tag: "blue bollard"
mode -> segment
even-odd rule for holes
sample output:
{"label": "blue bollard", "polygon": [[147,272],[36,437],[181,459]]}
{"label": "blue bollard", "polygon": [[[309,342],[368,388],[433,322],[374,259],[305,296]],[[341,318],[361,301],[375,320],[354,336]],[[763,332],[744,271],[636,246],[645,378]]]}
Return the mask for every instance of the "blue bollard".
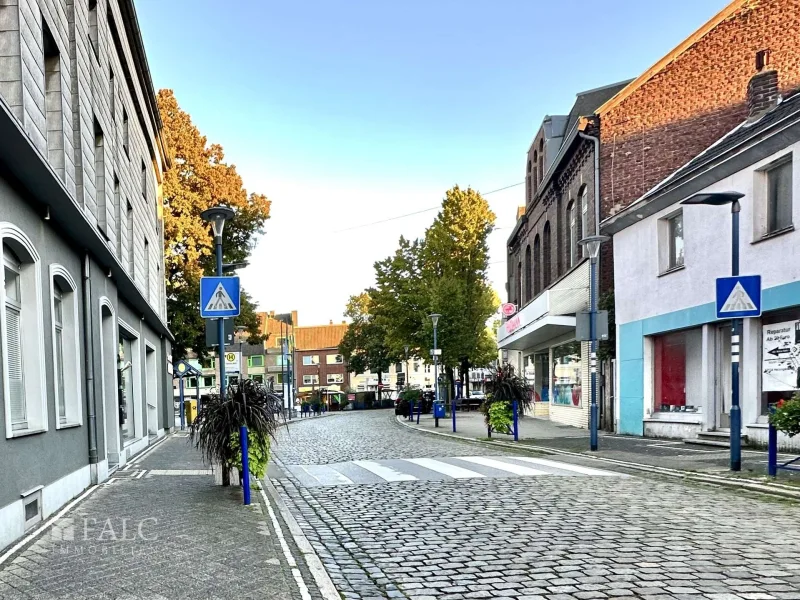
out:
{"label": "blue bollard", "polygon": [[775,478],[777,474],[777,456],[778,452],[777,443],[777,431],[775,427],[770,424],[768,430],[768,475]]}
{"label": "blue bollard", "polygon": [[518,401],[514,399],[513,404],[513,433],[514,441],[518,441]]}
{"label": "blue bollard", "polygon": [[453,399],[452,404],[451,410],[452,416],[452,429],[453,433],[456,433],[456,404],[455,399]]}
{"label": "blue bollard", "polygon": [[244,505],[249,505],[251,502],[249,465],[248,446],[248,434],[246,425],[242,425],[240,428],[240,440],[242,455],[242,481],[244,500]]}
{"label": "blue bollard", "polygon": [[420,400],[417,405],[417,418],[416,423],[418,426],[420,422],[421,410],[422,401]]}

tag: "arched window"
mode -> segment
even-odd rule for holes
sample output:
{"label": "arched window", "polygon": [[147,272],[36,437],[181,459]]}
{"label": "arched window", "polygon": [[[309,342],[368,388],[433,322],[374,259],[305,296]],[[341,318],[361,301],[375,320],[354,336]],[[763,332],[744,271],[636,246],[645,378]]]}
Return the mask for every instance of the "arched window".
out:
{"label": "arched window", "polygon": [[574,201],[570,201],[567,207],[566,216],[568,231],[567,263],[569,268],[571,268],[575,265],[577,258],[577,242],[578,238],[577,223],[577,218]]}
{"label": "arched window", "polygon": [[524,302],[526,303],[532,299],[532,274],[531,251],[530,245],[527,245],[525,253],[525,291]]}
{"label": "arched window", "polygon": [[588,202],[588,190],[586,185],[584,185],[579,192],[580,200],[581,219],[580,221],[581,227],[579,239],[583,239],[583,237],[587,236],[589,232],[588,211],[589,211]]}
{"label": "arched window", "polygon": [[533,158],[533,176],[534,188],[538,188],[539,182],[538,158],[538,152],[534,149]]}
{"label": "arched window", "polygon": [[544,156],[543,139],[540,139],[539,148],[539,161],[538,168],[539,172],[540,180],[543,179],[544,173],[544,167],[543,160]]}
{"label": "arched window", "polygon": [[47,419],[45,365],[50,362],[44,348],[42,296],[39,255],[25,234],[11,223],[0,223],[0,246],[2,250],[2,263],[0,289],[0,340],[2,346],[2,372],[6,375],[3,379],[3,396],[7,438],[28,433],[47,430]]}
{"label": "arched window", "polygon": [[541,289],[540,281],[541,265],[541,244],[539,235],[537,234],[534,241],[533,256],[533,260],[534,264],[533,269],[533,279],[534,297],[540,293]]}
{"label": "arched window", "polygon": [[56,428],[82,424],[81,393],[79,374],[80,340],[78,326],[78,303],[76,298],[77,286],[75,281],[67,270],[60,265],[54,264],[50,266],[53,359],[52,363],[55,388]]}
{"label": "arched window", "polygon": [[532,186],[531,173],[532,165],[530,159],[527,164],[527,175],[526,179],[527,183],[527,202],[530,203],[532,196]]}
{"label": "arched window", "polygon": [[518,305],[522,304],[522,263],[519,261],[517,271],[517,279],[515,289],[516,302]]}
{"label": "arched window", "polygon": [[543,281],[542,285],[545,289],[550,285],[551,281],[551,230],[549,221],[544,225],[543,236],[543,240],[542,244],[543,248],[543,269],[542,273]]}

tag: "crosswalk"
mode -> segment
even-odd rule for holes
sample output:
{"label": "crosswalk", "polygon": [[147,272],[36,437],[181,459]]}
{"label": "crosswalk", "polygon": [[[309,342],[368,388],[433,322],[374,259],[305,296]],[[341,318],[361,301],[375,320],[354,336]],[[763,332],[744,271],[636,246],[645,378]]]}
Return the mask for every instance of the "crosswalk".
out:
{"label": "crosswalk", "polygon": [[360,460],[322,465],[290,465],[286,467],[301,484],[307,487],[422,481],[442,481],[484,478],[552,476],[574,476],[627,477],[623,474],[546,459],[527,456],[461,456],[461,457]]}

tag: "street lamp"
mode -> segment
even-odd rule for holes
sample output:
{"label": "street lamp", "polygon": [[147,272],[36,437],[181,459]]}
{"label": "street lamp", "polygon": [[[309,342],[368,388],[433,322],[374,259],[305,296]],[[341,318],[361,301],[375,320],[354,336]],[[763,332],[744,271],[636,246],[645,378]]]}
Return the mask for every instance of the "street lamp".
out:
{"label": "street lamp", "polygon": [[[216,245],[216,266],[217,276],[224,276],[222,244],[222,239],[225,222],[233,218],[235,214],[232,208],[222,205],[203,210],[200,217],[211,223]],[[224,318],[218,318],[218,354],[220,385],[220,396],[223,400],[226,398],[225,351]],[[247,445],[247,431],[246,424],[241,424],[240,429],[240,446],[242,454],[243,478],[243,496],[245,505],[250,505],[250,495]]]}
{"label": "street lamp", "polygon": [[599,413],[597,399],[596,363],[597,329],[596,323],[597,307],[597,286],[596,279],[597,261],[601,245],[610,239],[607,235],[594,235],[585,237],[577,243],[585,248],[590,257],[591,264],[590,275],[590,370],[591,376],[590,433],[590,451],[598,451],[598,445]]}
{"label": "street lamp", "polygon": [[[437,406],[439,403],[439,393],[438,370],[438,342],[437,333],[438,321],[441,316],[442,315],[435,313],[428,316],[432,319],[433,328],[434,346],[433,350],[434,366],[435,403]],[[436,406],[434,406],[434,411],[435,427],[439,426],[438,418],[436,415]]]}
{"label": "street lamp", "polygon": [[[741,410],[739,400],[739,381],[740,339],[742,328],[742,318],[733,318],[732,323],[731,352],[731,372],[732,382],[730,416],[730,470],[735,471],[741,471]],[[729,191],[696,194],[680,203],[686,205],[699,205],[720,206],[731,204],[732,227],[731,266],[732,276],[739,276],[739,215],[741,207],[739,201],[745,195],[739,192]]]}

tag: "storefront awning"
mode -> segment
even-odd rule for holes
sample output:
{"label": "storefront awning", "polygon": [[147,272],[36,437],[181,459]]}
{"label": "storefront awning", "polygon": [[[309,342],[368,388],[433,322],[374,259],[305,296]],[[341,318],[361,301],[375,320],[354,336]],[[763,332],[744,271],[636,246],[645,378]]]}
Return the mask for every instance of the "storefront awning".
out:
{"label": "storefront awning", "polygon": [[499,348],[509,350],[517,350],[521,351],[544,343],[551,339],[574,332],[576,325],[576,318],[572,316],[551,316],[547,315],[522,327],[498,342]]}

